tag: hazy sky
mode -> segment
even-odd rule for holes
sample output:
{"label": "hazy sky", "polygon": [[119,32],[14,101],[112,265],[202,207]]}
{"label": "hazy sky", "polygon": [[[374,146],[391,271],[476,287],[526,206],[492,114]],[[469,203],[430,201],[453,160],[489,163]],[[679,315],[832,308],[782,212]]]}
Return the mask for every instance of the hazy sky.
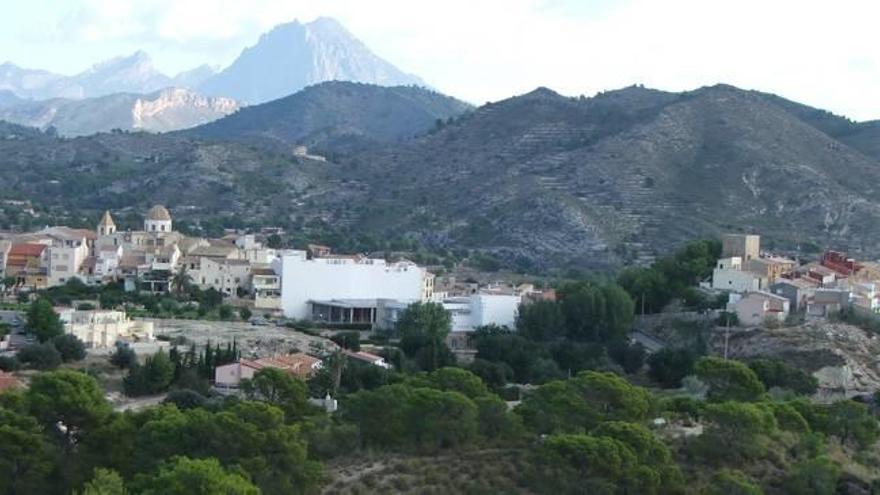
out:
{"label": "hazy sky", "polygon": [[373,50],[405,71],[415,73],[439,90],[479,104],[546,86],[568,95],[591,94],[636,83],[661,89],[682,90],[720,82],[772,92],[860,120],[880,118],[880,41],[876,36],[880,2],[863,1],[687,0],[445,0],[441,1],[393,0],[0,0],[4,3],[0,20],[0,58],[20,65],[73,74],[100,60],[142,49],[150,53],[159,69],[171,73],[205,63],[226,65],[265,30],[296,18],[306,22],[322,15],[335,17]]}

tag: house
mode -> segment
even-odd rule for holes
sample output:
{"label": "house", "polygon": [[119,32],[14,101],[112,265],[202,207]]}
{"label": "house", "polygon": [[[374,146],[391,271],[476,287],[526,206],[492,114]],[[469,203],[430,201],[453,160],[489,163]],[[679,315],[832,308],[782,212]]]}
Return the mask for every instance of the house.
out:
{"label": "house", "polygon": [[790,301],[785,297],[761,291],[747,293],[736,301],[732,302],[733,308],[741,325],[751,326],[760,325],[769,322],[783,322],[788,317],[790,309]]}
{"label": "house", "polygon": [[841,289],[824,289],[817,289],[813,295],[807,300],[806,307],[806,315],[810,317],[825,318],[841,311],[849,306],[851,299],[851,294],[849,290]]}
{"label": "house", "polygon": [[251,270],[251,283],[254,294],[254,307],[258,309],[277,310],[281,310],[281,281],[280,277],[272,267],[253,267]]}
{"label": "house", "polygon": [[235,295],[240,290],[249,292],[251,285],[251,265],[249,261],[241,259],[203,257],[200,262],[198,271],[191,275],[196,285],[203,289],[213,288],[227,296]]}
{"label": "house", "polygon": [[404,261],[389,263],[382,259],[374,259],[356,256],[317,258],[309,259],[305,251],[288,251],[281,257],[277,271],[281,273],[281,306],[285,316],[298,319],[312,318],[327,307],[338,312],[347,314],[350,321],[354,317],[351,309],[370,310],[369,320],[372,324],[376,321],[377,299],[391,299],[409,303],[430,300],[433,283],[428,283],[425,279],[434,278],[432,274],[412,262]]}
{"label": "house", "polygon": [[795,268],[796,262],[790,259],[776,256],[764,256],[751,259],[745,262],[746,270],[766,280],[771,284],[777,281],[781,276],[790,272]]}
{"label": "house", "polygon": [[820,284],[815,279],[803,277],[798,278],[790,279],[782,278],[770,286],[770,292],[776,295],[789,299],[790,307],[793,311],[798,311],[805,308],[807,299],[813,295]]}
{"label": "house", "polygon": [[81,340],[87,347],[96,348],[106,348],[114,346],[120,340],[127,340],[149,342],[153,341],[153,322],[128,319],[124,311],[108,310],[78,310],[70,308],[55,308],[64,326],[65,333],[72,334]]}
{"label": "house", "polygon": [[48,251],[48,245],[40,243],[21,243],[12,245],[6,257],[6,276],[16,278],[17,284],[36,289],[45,288],[48,282],[48,261],[47,257]]}
{"label": "house", "polygon": [[289,355],[273,357],[266,357],[254,360],[241,359],[237,362],[215,367],[215,387],[222,389],[235,389],[239,388],[242,380],[252,379],[256,372],[264,368],[276,368],[287,372],[302,379],[306,379],[314,375],[323,365],[321,360],[303,353],[294,353]]}
{"label": "house", "polygon": [[736,256],[719,259],[713,272],[712,279],[711,288],[717,290],[723,290],[738,293],[744,293],[765,290],[767,287],[767,279],[759,275],[743,269],[743,262],[741,257]]}
{"label": "house", "polygon": [[345,351],[345,353],[349,358],[386,369],[391,369],[392,365],[386,362],[384,358],[364,351],[353,352],[349,351]]}

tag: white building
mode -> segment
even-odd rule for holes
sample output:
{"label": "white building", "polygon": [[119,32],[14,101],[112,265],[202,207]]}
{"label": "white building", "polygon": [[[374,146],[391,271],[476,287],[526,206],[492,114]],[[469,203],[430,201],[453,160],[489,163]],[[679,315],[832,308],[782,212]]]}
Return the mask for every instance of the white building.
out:
{"label": "white building", "polygon": [[521,302],[521,296],[510,294],[479,293],[466,296],[446,298],[442,303],[444,308],[450,312],[452,323],[451,332],[470,332],[482,326],[492,325],[503,326],[514,328],[519,306]]}
{"label": "white building", "polygon": [[251,271],[252,276],[251,283],[254,293],[254,305],[256,309],[281,310],[281,278],[272,268],[262,267],[253,267]]}
{"label": "white building", "polygon": [[129,319],[124,312],[111,310],[77,310],[70,308],[60,308],[56,310],[64,326],[65,333],[72,334],[81,340],[87,347],[98,348],[104,348],[114,346],[118,340],[128,340],[149,342],[153,340],[153,322],[139,321]]}
{"label": "white building", "polygon": [[769,322],[774,322],[783,323],[788,316],[790,311],[790,300],[784,297],[766,292],[757,291],[759,292],[751,292],[737,299],[733,300],[729,303],[736,314],[741,325],[751,326],[760,325]]}
{"label": "white building", "polygon": [[376,322],[376,299],[392,299],[406,303],[430,300],[428,281],[433,279],[433,275],[412,262],[404,261],[389,264],[384,260],[359,257],[335,257],[308,259],[305,251],[291,251],[284,254],[280,261],[281,284],[281,306],[285,316],[299,319],[312,318],[312,302],[326,302],[343,301],[349,306],[355,303],[360,304],[369,300],[373,300],[371,319]]}
{"label": "white building", "polygon": [[713,272],[711,289],[724,290],[739,293],[751,292],[764,290],[768,287],[767,279],[760,276],[754,273],[743,269],[742,258],[738,257],[720,258]]}

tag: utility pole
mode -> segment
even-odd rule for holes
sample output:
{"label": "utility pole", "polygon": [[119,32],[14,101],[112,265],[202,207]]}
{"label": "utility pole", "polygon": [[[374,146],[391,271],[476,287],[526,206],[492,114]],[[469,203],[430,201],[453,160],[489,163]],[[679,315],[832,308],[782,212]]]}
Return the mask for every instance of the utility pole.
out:
{"label": "utility pole", "polygon": [[726,318],[726,322],[725,335],[724,346],[723,357],[726,361],[728,358],[729,341],[730,331],[730,315],[727,311]]}

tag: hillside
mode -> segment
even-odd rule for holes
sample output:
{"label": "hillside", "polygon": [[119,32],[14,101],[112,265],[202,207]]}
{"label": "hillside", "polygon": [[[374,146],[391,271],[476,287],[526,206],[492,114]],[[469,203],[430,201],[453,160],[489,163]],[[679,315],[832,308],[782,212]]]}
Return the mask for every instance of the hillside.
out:
{"label": "hillside", "polygon": [[[558,271],[573,267],[605,269],[649,260],[687,240],[732,231],[760,231],[768,248],[786,252],[828,246],[849,250],[859,257],[880,256],[880,164],[870,151],[877,125],[814,117],[819,112],[728,86],[714,86],[679,94],[634,87],[603,93],[591,98],[566,98],[544,88],[464,113],[437,126],[434,121],[465,110],[462,103],[416,88],[386,88],[348,83],[326,83],[273,103],[247,108],[213,124],[169,135],[119,134],[64,140],[37,133],[27,139],[0,140],[0,194],[74,212],[165,202],[191,220],[246,217],[255,225],[262,222],[287,226],[305,236],[305,227],[336,231],[329,243],[364,235],[377,250],[391,239],[405,239],[432,250],[469,249],[492,255],[506,265],[530,272]],[[291,143],[315,146],[332,159],[322,163],[292,155]]]}
{"label": "hillside", "polygon": [[426,89],[411,86],[387,88],[373,85],[345,82],[328,82],[309,87],[290,96],[264,104],[244,108],[232,115],[209,124],[187,131],[186,135],[215,139],[235,139],[245,137],[259,137],[275,139],[283,142],[337,149],[351,142],[368,141],[391,142],[423,133],[434,127],[437,120],[458,116],[471,108],[466,103]]}
{"label": "hillside", "polygon": [[395,231],[419,232],[425,240],[440,246],[465,246],[489,249],[526,269],[572,263],[596,267],[648,258],[682,240],[732,230],[758,230],[779,248],[792,248],[799,239],[877,254],[876,242],[880,238],[879,163],[806,123],[781,106],[755,94],[727,86],[716,86],[676,95],[632,87],[586,99],[566,98],[544,89],[480,108],[441,130],[399,146],[351,159],[367,177],[375,174],[388,185],[375,190],[374,199],[364,217],[368,226],[388,225],[391,212],[396,216]]}
{"label": "hillside", "polygon": [[238,109],[238,104],[233,100],[226,98],[209,98],[182,88],[169,88],[147,95],[120,93],[100,97],[77,100],[59,98],[38,101],[17,99],[6,101],[0,95],[0,119],[17,124],[43,129],[54,127],[62,136],[81,136],[118,129],[123,130],[144,130],[154,132],[165,132],[197,126],[224,116]]}
{"label": "hillside", "polygon": [[229,66],[203,83],[198,89],[210,95],[231,97],[252,104],[262,103],[289,95],[310,85],[328,81],[354,81],[388,86],[407,85],[425,85],[419,78],[405,73],[373,53],[333,18],[320,18],[305,24],[295,21],[277,26],[260,37],[256,44],[243,50],[239,57]]}

